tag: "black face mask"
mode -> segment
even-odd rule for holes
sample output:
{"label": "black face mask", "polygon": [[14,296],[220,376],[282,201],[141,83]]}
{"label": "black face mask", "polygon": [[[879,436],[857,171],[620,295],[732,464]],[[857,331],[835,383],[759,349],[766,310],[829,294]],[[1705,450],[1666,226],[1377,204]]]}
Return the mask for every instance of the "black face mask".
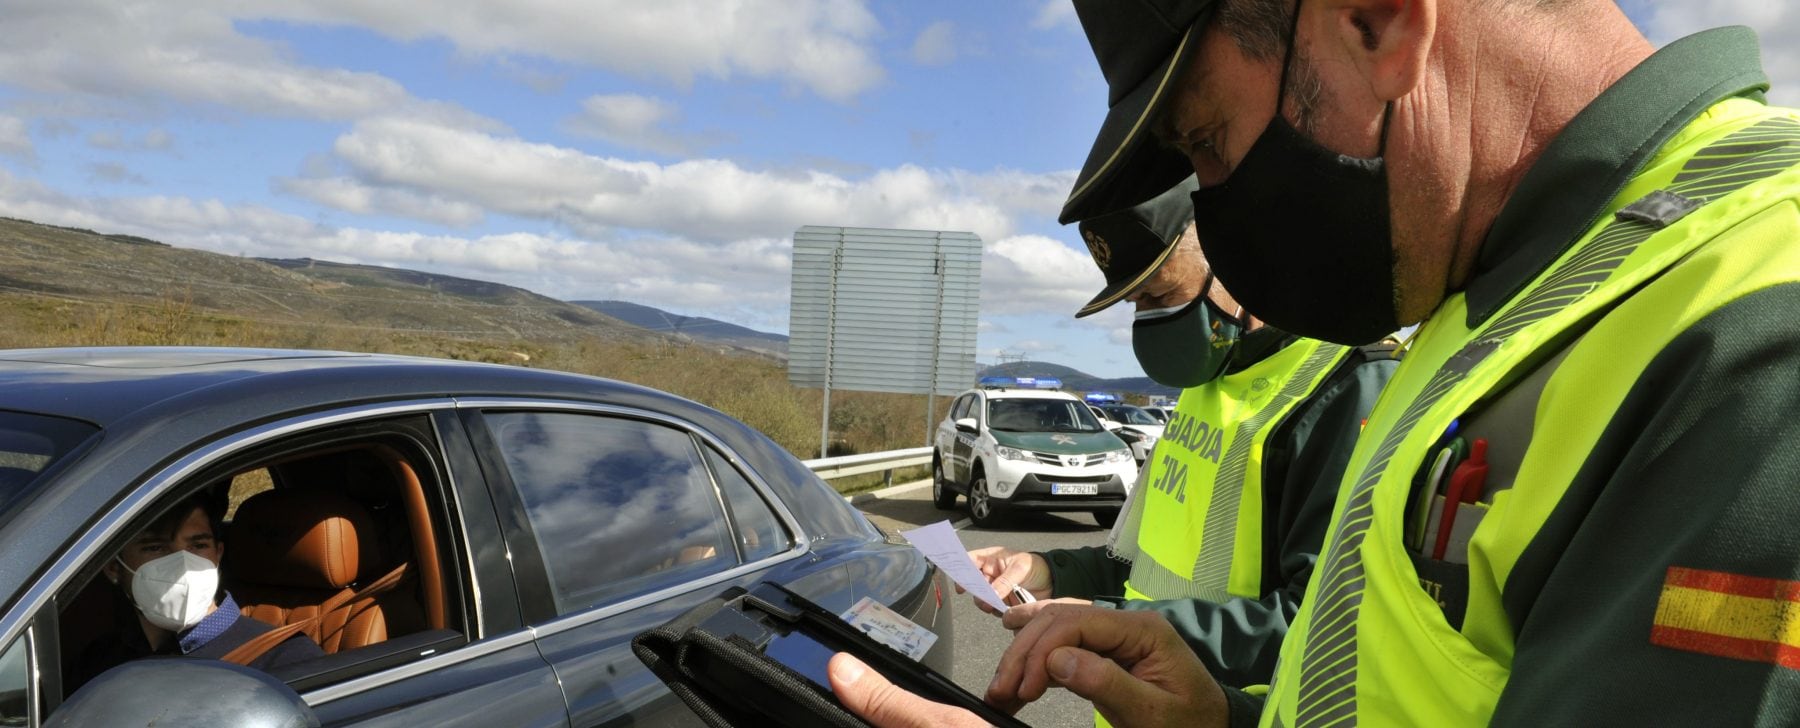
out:
{"label": "black face mask", "polygon": [[[1368,344],[1397,329],[1387,178],[1382,157],[1359,159],[1333,152],[1301,134],[1279,113],[1285,92],[1294,39],[1290,36],[1288,56],[1284,59],[1275,117],[1223,184],[1193,192],[1197,235],[1208,262],[1248,311],[1273,326],[1302,336],[1351,345]],[[1384,147],[1388,123],[1384,114],[1381,133]]]}
{"label": "black face mask", "polygon": [[1184,389],[1202,385],[1218,377],[1228,364],[1233,346],[1239,338],[1242,326],[1203,297],[1167,316],[1134,321],[1132,335],[1133,351],[1147,376],[1159,384]]}

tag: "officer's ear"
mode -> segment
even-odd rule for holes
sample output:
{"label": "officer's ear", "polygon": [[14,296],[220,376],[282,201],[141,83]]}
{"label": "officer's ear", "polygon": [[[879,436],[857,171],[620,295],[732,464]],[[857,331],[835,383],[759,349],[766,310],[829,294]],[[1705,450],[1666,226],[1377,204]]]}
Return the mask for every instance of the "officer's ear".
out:
{"label": "officer's ear", "polygon": [[1409,94],[1422,82],[1436,30],[1438,0],[1325,0],[1320,3],[1327,12],[1327,43],[1333,46],[1332,53],[1342,53],[1368,83],[1370,90],[1380,102],[1391,102]]}

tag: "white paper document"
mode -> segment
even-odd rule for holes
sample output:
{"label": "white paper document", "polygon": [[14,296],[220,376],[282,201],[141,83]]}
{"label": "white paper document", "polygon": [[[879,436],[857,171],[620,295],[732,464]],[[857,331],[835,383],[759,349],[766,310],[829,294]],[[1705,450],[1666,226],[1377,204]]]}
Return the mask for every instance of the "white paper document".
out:
{"label": "white paper document", "polygon": [[1002,598],[993,588],[970,557],[954,528],[945,520],[907,531],[901,531],[900,535],[913,545],[930,561],[938,566],[958,585],[977,598],[1003,612],[1009,610]]}

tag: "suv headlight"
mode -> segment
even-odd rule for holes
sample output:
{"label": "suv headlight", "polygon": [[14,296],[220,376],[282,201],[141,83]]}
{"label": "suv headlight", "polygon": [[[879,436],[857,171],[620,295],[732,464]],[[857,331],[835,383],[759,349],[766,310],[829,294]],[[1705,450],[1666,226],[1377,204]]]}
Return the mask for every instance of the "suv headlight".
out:
{"label": "suv headlight", "polygon": [[1006,460],[1029,461],[1034,460],[1033,456],[1029,453],[1023,450],[1015,448],[1003,446],[997,446],[996,451],[1000,458]]}
{"label": "suv headlight", "polygon": [[1133,444],[1148,439],[1146,435],[1136,430],[1129,428],[1124,428],[1114,431],[1114,434],[1129,444]]}
{"label": "suv headlight", "polygon": [[1127,462],[1135,460],[1129,449],[1110,451],[1106,453],[1106,463],[1112,463]]}

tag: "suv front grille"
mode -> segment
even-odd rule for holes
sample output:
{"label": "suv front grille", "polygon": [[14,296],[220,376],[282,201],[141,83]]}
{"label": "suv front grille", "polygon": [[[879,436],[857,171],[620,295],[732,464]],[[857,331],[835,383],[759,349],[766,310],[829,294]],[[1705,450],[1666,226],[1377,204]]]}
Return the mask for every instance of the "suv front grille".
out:
{"label": "suv front grille", "polygon": [[[1033,452],[1032,454],[1039,462],[1050,465],[1065,466],[1062,455]],[[1077,466],[1092,466],[1104,462],[1105,453],[1080,456],[1082,459]]]}

